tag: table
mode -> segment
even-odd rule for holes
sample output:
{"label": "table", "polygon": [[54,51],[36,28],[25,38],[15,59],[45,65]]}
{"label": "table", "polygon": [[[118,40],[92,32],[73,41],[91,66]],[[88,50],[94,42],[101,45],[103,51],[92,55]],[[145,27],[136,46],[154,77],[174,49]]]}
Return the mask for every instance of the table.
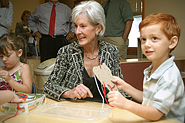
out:
{"label": "table", "polygon": [[[18,115],[4,122],[7,123],[44,123],[77,123],[75,122],[84,123],[89,122],[91,121],[76,118],[67,118],[56,116],[51,115],[39,114],[32,112],[27,115],[22,114],[18,114]],[[115,108],[112,110],[113,114],[112,119],[106,117],[97,121],[92,121],[90,122],[92,123],[96,122],[97,123],[116,123],[114,122],[127,123],[147,123],[151,121],[149,121],[138,116],[126,110],[122,110],[117,108]],[[46,104],[57,103],[65,103],[82,105],[95,106],[101,107],[103,103],[84,101],[79,101],[81,100],[73,101],[68,101],[58,102],[54,100],[47,98],[46,99]],[[167,118],[163,117],[162,119],[156,122],[151,122],[153,123],[178,123],[180,122]],[[15,114],[0,114],[0,121],[1,121],[13,115]],[[110,107],[109,108],[111,107],[106,104],[103,106],[106,108]]]}

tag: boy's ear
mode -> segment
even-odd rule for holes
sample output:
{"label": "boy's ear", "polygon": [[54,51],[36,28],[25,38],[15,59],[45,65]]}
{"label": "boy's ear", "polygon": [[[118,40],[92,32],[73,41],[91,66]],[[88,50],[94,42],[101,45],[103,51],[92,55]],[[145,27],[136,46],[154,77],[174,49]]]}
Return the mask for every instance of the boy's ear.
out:
{"label": "boy's ear", "polygon": [[23,50],[21,49],[19,49],[18,52],[18,57],[22,56],[22,54]]}
{"label": "boy's ear", "polygon": [[171,49],[175,48],[178,42],[178,37],[177,36],[173,36],[170,40],[169,50],[170,49]]}

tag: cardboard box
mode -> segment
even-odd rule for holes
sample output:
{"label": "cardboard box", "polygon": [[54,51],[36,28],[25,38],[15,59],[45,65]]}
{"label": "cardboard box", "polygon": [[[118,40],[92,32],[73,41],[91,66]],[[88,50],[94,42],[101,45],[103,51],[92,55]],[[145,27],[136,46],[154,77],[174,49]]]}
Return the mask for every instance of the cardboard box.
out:
{"label": "cardboard box", "polygon": [[[29,99],[27,100],[23,103],[18,103],[19,105],[19,109],[18,114],[27,114],[31,112],[38,107],[39,107],[44,104],[46,103],[46,96],[44,94],[29,94],[28,98],[29,96],[33,96],[34,95],[35,97],[35,98],[31,100]],[[11,113],[15,114],[17,111],[18,107],[17,103],[13,103],[13,102],[11,103],[6,103],[2,105],[0,105],[0,113]]]}

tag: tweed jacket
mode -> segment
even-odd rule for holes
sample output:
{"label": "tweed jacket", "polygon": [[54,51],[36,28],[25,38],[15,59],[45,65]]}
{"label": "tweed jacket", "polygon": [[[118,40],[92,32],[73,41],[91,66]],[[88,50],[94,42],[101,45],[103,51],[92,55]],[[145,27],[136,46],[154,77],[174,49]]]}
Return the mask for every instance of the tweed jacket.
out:
{"label": "tweed jacket", "polygon": [[[60,101],[64,100],[66,100],[60,96],[64,93],[64,92],[74,88],[78,85],[83,83],[83,75],[82,75],[84,68],[83,51],[84,53],[83,49],[84,48],[79,45],[78,41],[74,42],[61,48],[58,52],[56,62],[54,68],[49,77],[47,81],[44,85],[44,91],[47,97]],[[116,46],[110,44],[103,41],[99,41],[99,61],[100,63],[104,63],[108,66],[111,71],[113,76],[118,76],[123,79],[123,76],[121,71],[119,59],[118,54],[119,52]],[[124,96],[129,98],[130,96],[120,90],[120,91]],[[101,88],[103,91],[103,86]]]}

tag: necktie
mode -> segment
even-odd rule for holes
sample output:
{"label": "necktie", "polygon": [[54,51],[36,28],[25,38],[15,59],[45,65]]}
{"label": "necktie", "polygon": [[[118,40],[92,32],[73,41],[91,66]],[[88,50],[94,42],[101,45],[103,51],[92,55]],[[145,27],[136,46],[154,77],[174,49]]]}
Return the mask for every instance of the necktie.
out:
{"label": "necktie", "polygon": [[104,8],[105,18],[107,15],[109,6],[110,0],[108,0],[107,3]]}
{"label": "necktie", "polygon": [[56,16],[55,5],[53,5],[53,6],[50,19],[49,31],[49,35],[52,36],[54,35],[55,21]]}

